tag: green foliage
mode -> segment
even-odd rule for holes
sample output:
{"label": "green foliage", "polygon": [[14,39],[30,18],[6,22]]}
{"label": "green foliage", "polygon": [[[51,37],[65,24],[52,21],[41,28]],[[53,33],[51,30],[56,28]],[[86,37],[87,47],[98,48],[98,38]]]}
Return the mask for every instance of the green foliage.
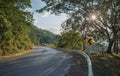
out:
{"label": "green foliage", "polygon": [[30,8],[31,6],[30,0],[11,0],[13,1],[9,0],[0,0],[0,55],[5,55],[18,52],[22,50],[29,50],[33,45],[29,37],[29,32],[32,25],[32,14],[30,12],[26,12],[25,10],[26,8]]}
{"label": "green foliage", "polygon": [[82,40],[80,34],[80,33],[72,31],[67,31],[69,32],[64,32],[63,31],[62,36],[58,43],[58,47],[66,48],[77,49],[82,49]]}
{"label": "green foliage", "polygon": [[[111,49],[113,45],[113,43],[114,45],[117,39],[118,41],[118,34],[117,34],[120,30],[120,0],[74,0],[76,1],[72,0],[41,0],[44,1],[46,4],[46,6],[36,11],[39,11],[37,12],[49,11],[52,13],[56,14],[65,13],[68,15],[68,18],[62,25],[63,30],[71,30],[71,29],[76,32],[77,31],[81,32],[81,34],[95,37],[97,41],[97,38],[102,38],[109,41],[109,43],[108,52],[111,53]],[[93,14],[97,16],[97,19],[95,20],[91,20],[91,18],[90,18]],[[85,38],[84,36],[83,39]],[[94,32],[94,36],[93,34]],[[85,32],[87,33],[84,33]]]}
{"label": "green foliage", "polygon": [[58,41],[60,37],[59,35],[56,35],[51,32],[49,32],[49,31],[38,28],[35,26],[33,26],[31,30],[31,32],[30,37],[33,42],[37,45],[41,44],[45,45],[43,44],[52,44],[56,45],[56,44]]}

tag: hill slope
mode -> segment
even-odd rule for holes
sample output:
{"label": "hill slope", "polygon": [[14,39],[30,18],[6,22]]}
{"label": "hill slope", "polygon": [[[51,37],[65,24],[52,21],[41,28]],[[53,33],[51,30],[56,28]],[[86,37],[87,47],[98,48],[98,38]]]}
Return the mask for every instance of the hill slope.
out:
{"label": "hill slope", "polygon": [[42,44],[56,44],[60,37],[59,35],[55,35],[55,34],[49,31],[38,28],[35,26],[34,25],[31,31],[31,35],[30,33],[31,37],[30,35],[32,42],[35,42],[33,43],[37,45]]}

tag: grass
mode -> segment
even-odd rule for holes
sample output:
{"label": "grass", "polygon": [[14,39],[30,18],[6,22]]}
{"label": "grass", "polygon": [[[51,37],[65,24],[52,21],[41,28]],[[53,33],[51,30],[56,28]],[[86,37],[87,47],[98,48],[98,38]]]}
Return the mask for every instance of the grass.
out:
{"label": "grass", "polygon": [[30,50],[20,50],[20,51],[9,54],[8,52],[8,54],[4,56],[0,56],[0,60],[6,59],[18,56],[31,52]]}
{"label": "grass", "polygon": [[[92,51],[91,54],[91,59],[93,68],[93,72],[94,76],[120,76],[120,53],[118,54],[113,53],[112,55],[110,54],[105,53],[103,54],[99,52]],[[67,49],[68,50],[62,49],[57,49],[59,50],[67,52],[73,55],[73,62],[70,69],[69,68],[69,72],[64,76],[87,76],[88,74],[87,75],[87,71],[86,67],[87,69],[87,64],[85,58],[84,58],[80,55],[76,53],[74,53]]]}
{"label": "grass", "polygon": [[104,53],[106,54],[102,55],[101,53],[96,52],[92,52],[91,55],[92,56],[91,59],[92,60],[93,68],[94,76],[120,76],[120,70],[119,72],[120,68],[120,54],[116,54],[114,53],[113,55]]}

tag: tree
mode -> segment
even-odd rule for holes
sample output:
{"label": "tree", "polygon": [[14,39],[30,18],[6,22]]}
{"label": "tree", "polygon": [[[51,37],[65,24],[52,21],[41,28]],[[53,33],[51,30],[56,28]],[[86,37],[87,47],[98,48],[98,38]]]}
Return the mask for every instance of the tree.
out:
{"label": "tree", "polygon": [[62,34],[62,36],[58,43],[58,47],[63,47],[61,48],[65,47],[64,48],[79,49],[82,49],[82,40],[80,36],[80,33],[79,32],[75,32],[71,30],[72,31],[62,32],[61,36]]}
{"label": "tree", "polygon": [[30,36],[31,40],[36,44],[34,45],[45,44],[52,44],[56,45],[60,37],[59,35],[55,35],[55,34],[49,31],[45,30],[42,29],[35,26],[33,26],[31,30]]}
{"label": "tree", "polygon": [[[95,30],[98,32],[99,32],[99,36],[102,37],[106,38],[108,40],[109,44],[108,48],[107,53],[112,53],[111,50],[112,47],[114,42],[115,42],[117,37],[116,37],[118,32],[120,31],[120,11],[119,13],[120,9],[120,1],[118,0],[43,0],[46,4],[46,6],[39,10],[38,11],[38,12],[49,11],[52,13],[58,14],[62,13],[66,13],[69,17],[64,23],[64,27],[71,29],[73,29],[77,31],[80,31],[82,35],[83,34],[87,34],[83,32],[87,31],[91,32]],[[93,14],[97,16],[97,19],[93,21],[93,19],[92,21],[90,17],[93,15]]]}
{"label": "tree", "polygon": [[101,9],[99,10],[98,11],[99,16],[98,14],[98,19],[94,24],[94,25],[101,33],[102,31],[103,36],[105,36],[109,42],[109,45],[107,51],[108,53],[112,53],[111,50],[111,49],[114,43],[115,46],[115,41],[116,43],[118,36],[117,38],[118,35],[117,34],[120,30],[120,20],[119,22],[120,18],[120,11],[119,13],[120,9],[120,1],[119,0],[115,0],[107,1],[108,0],[104,1],[105,0],[101,1],[97,6],[97,9]]}
{"label": "tree", "polygon": [[17,52],[21,50],[26,50],[31,48],[32,47],[32,43],[29,37],[29,33],[28,35],[30,29],[32,25],[32,19],[33,21],[32,14],[32,13],[25,11],[26,8],[30,8],[31,6],[30,0],[0,0],[0,52],[1,50],[0,54],[5,55],[11,53]]}

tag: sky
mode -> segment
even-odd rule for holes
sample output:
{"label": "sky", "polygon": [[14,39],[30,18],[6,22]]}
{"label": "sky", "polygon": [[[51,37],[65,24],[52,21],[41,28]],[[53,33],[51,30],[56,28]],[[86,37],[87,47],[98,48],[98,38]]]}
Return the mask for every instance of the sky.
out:
{"label": "sky", "polygon": [[35,13],[33,15],[35,22],[34,20],[34,25],[38,27],[39,28],[45,29],[50,31],[56,34],[60,34],[61,24],[61,23],[65,21],[67,17],[65,14],[61,14],[60,16],[57,16],[53,14],[47,13],[49,12],[39,13],[35,12],[36,10],[41,8],[45,6],[45,3],[40,0],[31,0],[32,7],[33,8],[29,10]]}

